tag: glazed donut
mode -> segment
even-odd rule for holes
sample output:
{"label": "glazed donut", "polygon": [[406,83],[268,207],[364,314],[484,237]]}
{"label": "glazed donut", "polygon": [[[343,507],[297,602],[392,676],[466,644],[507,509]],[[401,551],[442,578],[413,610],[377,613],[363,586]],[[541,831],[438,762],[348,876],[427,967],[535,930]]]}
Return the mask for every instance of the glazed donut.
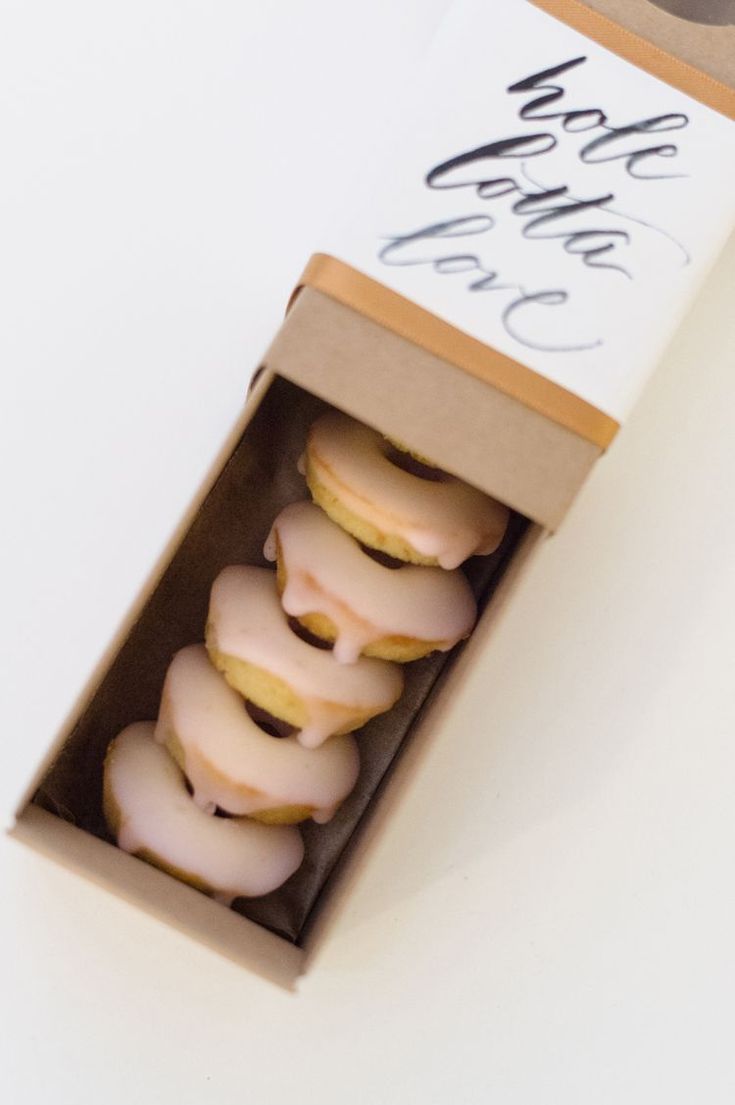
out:
{"label": "glazed donut", "polygon": [[303,858],[303,843],[297,829],[286,826],[264,826],[245,818],[216,818],[201,811],[188,795],[183,774],[165,750],[153,740],[153,723],[140,722],[127,727],[109,746],[104,765],[103,802],[106,821],[120,848],[139,857],[229,905],[237,897],[253,897],[266,894],[283,884],[299,867]]}
{"label": "glazed donut", "polygon": [[315,748],[329,737],[357,729],[374,716],[391,708],[403,691],[403,678],[400,668],[379,659],[361,658],[348,668],[338,663],[331,651],[316,647],[299,638],[291,629],[278,597],[276,573],[269,569],[235,565],[222,570],[212,588],[205,642],[212,662],[234,689],[248,700],[298,729],[297,740],[307,748]]}
{"label": "glazed donut", "polygon": [[[225,567],[212,586],[204,646],[192,645],[175,654],[165,678],[158,721],[130,725],[110,744],[104,765],[103,808],[108,825],[119,846],[224,902],[267,894],[284,883],[303,862],[303,842],[294,824],[307,818],[327,822],[354,787],[359,771],[359,757],[352,731],[393,706],[403,691],[403,672],[393,661],[405,662],[451,647],[471,631],[477,611],[468,582],[456,568],[470,555],[492,552],[501,541],[510,515],[506,508],[475,489],[409,455],[370,428],[332,410],[311,425],[304,456],[304,472],[314,502],[291,503],[275,519],[264,552],[278,569],[243,566]],[[258,718],[257,709],[267,712],[275,737]],[[389,567],[380,553],[397,559]],[[298,634],[312,633],[314,644]]]}
{"label": "glazed donut", "polygon": [[507,528],[509,512],[506,507],[454,477],[435,470],[424,478],[400,467],[390,455],[398,452],[394,445],[376,431],[339,412],[329,410],[310,427],[303,463],[304,473],[313,499],[334,521],[363,544],[404,561],[453,569],[473,554],[488,554],[497,548]]}
{"label": "glazed donut", "polygon": [[202,645],[187,646],[175,656],[166,674],[155,738],[166,747],[190,782],[195,803],[210,813],[217,809],[273,824],[295,823],[311,817],[320,824],[329,820],[355,784],[359,770],[359,755],[352,735],[336,736],[314,749],[305,748],[292,736],[276,737],[264,732],[247,713],[242,700],[212,666]]}
{"label": "glazed donut", "polygon": [[467,580],[459,570],[447,571],[438,568],[404,564],[395,570],[378,563],[312,502],[302,501],[288,506],[277,516],[263,552],[267,559],[277,559],[277,576],[283,609],[313,634],[334,643],[333,653],[340,663],[354,663],[361,654],[402,662],[412,661],[436,650],[446,651],[470,633],[476,617],[476,605]]}

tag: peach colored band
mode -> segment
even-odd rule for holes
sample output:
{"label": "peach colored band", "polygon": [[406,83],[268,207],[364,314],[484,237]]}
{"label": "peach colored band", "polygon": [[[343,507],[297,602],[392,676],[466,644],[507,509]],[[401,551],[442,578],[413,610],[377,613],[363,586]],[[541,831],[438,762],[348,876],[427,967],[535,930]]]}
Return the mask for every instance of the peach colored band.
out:
{"label": "peach colored band", "polygon": [[586,401],[529,368],[461,331],[399,294],[337,259],[326,254],[314,254],[310,260],[291,298],[290,306],[301,287],[308,286],[321,292],[433,354],[483,381],[604,450],[612,441],[619,428],[619,423]]}
{"label": "peach colored band", "polygon": [[530,0],[534,5],[631,63],[696,100],[731,119],[735,119],[735,90],[665,51],[590,8],[579,0]]}

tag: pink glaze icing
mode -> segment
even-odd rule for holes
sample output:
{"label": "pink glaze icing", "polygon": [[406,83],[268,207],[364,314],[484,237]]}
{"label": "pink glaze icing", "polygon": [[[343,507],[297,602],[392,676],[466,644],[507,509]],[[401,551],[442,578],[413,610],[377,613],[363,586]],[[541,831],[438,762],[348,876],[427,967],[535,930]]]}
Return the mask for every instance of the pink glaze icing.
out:
{"label": "pink glaze icing", "polygon": [[469,585],[461,571],[446,571],[439,568],[408,565],[393,569],[381,565],[364,552],[357,541],[329,519],[322,510],[309,501],[290,504],[277,516],[264,550],[266,558],[275,560],[277,540],[286,574],[286,585],[281,597],[283,609],[294,618],[315,612],[329,617],[337,629],[333,656],[342,663],[352,664],[367,646],[385,637],[400,636],[424,642],[436,642],[436,647],[446,651],[469,633],[476,618],[476,605]]}
{"label": "pink glaze icing", "polygon": [[221,571],[211,591],[209,618],[218,651],[253,664],[279,678],[295,691],[308,710],[309,722],[297,735],[300,743],[308,748],[315,748],[338,730],[363,724],[365,715],[373,716],[389,709],[398,700],[403,688],[403,677],[399,666],[381,660],[363,657],[348,667],[340,664],[331,651],[317,648],[300,639],[290,628],[278,596],[275,572],[268,569],[244,566],[232,566]]}
{"label": "pink glaze icing", "polygon": [[311,806],[314,820],[320,823],[328,821],[355,784],[359,771],[359,755],[352,735],[335,736],[313,749],[303,747],[294,736],[274,737],[263,731],[245,711],[243,700],[213,667],[202,645],[186,646],[173,659],[164,682],[161,713],[155,735],[160,742],[172,731],[184,752],[184,771],[192,786],[195,803],[206,810],[220,808],[234,814],[247,814],[287,806]]}
{"label": "pink glaze icing", "polygon": [[307,457],[317,479],[352,512],[384,533],[398,536],[424,556],[435,558],[442,568],[454,569],[471,555],[490,553],[498,547],[507,527],[509,513],[507,508],[464,482],[448,475],[436,481],[421,478],[396,466],[387,457],[391,445],[376,431],[337,411],[328,411],[311,426],[307,443]]}
{"label": "pink glaze icing", "polygon": [[228,905],[238,896],[254,897],[266,894],[283,884],[299,867],[303,858],[303,844],[298,830],[289,826],[266,826],[244,818],[214,818],[201,811],[187,793],[184,776],[169,755],[153,740],[154,724],[145,722],[128,726],[114,741],[105,763],[105,783],[122,815],[117,837],[120,848],[130,853],[150,851],[168,865],[191,874],[211,888],[219,900]]}

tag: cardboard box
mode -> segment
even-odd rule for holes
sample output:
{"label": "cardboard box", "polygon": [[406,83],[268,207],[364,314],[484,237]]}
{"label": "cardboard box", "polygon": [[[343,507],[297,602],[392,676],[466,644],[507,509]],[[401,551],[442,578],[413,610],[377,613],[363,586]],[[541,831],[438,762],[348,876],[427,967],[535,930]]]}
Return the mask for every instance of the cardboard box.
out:
{"label": "cardboard box", "polygon": [[[168,547],[147,580],[20,803],[13,835],[275,982],[290,988],[313,960],[328,931],[329,921],[359,870],[359,859],[417,769],[426,742],[441,738],[442,703],[457,692],[542,535],[558,526],[590,469],[611,439],[618,419],[607,410],[461,328],[421,304],[422,291],[414,299],[341,261],[314,259],[284,323],[264,359],[264,368],[244,409]],[[438,656],[414,666],[402,705],[376,721],[361,743],[365,776],[342,824],[311,831],[317,876],[300,886],[298,902],[287,892],[275,901],[247,903],[236,913],[111,845],[101,815],[101,766],[108,741],[129,722],[156,717],[163,675],[174,651],[202,638],[209,588],[219,569],[231,562],[260,563],[263,540],[280,505],[304,494],[295,466],[307,426],[324,404],[333,404],[403,443],[514,508],[513,522],[500,552],[476,569],[474,582],[483,610],[471,639],[451,657]],[[689,61],[707,57],[708,69],[735,82],[735,53],[712,48],[714,34],[732,38],[732,28],[696,27],[642,3],[594,3],[671,48],[680,44]],[[702,269],[715,252],[716,236],[709,234]],[[540,8],[566,7],[576,19],[583,6],[540,3]]]}

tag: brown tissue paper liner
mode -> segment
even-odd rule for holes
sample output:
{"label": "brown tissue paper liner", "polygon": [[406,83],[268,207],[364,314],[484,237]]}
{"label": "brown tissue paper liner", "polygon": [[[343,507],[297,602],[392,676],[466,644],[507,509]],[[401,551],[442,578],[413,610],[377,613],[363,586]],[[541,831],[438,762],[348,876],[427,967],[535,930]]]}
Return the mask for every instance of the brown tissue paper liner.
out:
{"label": "brown tissue paper liner", "polygon": [[[212,582],[222,568],[232,563],[265,564],[261,551],[272,521],[285,504],[308,496],[296,466],[310,424],[326,404],[281,378],[277,379],[268,391],[142,613],[39,788],[36,803],[104,840],[111,841],[102,816],[102,765],[108,743],[126,724],[157,717],[162,684],[169,661],[178,649],[202,639]],[[438,679],[454,654],[438,654],[405,666],[406,688],[399,704],[358,731],[361,765],[358,785],[332,821],[323,827],[307,821],[302,827],[307,857],[299,870],[282,888],[260,899],[237,899],[235,910],[293,942],[299,942],[325,884],[381,784]],[[469,561],[465,568],[482,606],[494,588],[527,524],[520,516],[514,516],[505,539],[496,554]]]}

